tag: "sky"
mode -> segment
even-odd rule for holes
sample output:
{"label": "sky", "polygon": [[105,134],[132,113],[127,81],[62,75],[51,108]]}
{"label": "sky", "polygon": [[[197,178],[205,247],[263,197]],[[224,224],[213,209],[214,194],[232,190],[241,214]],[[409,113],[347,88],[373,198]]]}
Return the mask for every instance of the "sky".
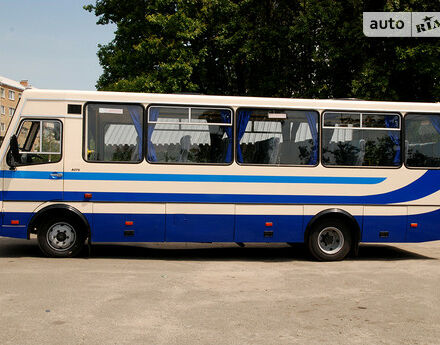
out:
{"label": "sky", "polygon": [[96,25],[97,16],[84,10],[83,6],[94,2],[94,0],[0,0],[0,75],[18,81],[27,79],[34,87],[48,89],[95,90],[96,81],[102,72],[97,56],[98,44],[106,44],[114,38],[115,25]]}

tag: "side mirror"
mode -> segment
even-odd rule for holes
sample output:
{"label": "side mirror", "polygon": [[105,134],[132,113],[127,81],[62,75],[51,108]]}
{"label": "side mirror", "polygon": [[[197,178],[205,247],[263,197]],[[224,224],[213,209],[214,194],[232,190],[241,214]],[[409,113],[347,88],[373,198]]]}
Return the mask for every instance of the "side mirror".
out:
{"label": "side mirror", "polygon": [[19,150],[17,137],[16,135],[12,135],[10,139],[10,160],[8,160],[8,163],[11,168],[15,168],[18,164],[20,161],[20,155]]}

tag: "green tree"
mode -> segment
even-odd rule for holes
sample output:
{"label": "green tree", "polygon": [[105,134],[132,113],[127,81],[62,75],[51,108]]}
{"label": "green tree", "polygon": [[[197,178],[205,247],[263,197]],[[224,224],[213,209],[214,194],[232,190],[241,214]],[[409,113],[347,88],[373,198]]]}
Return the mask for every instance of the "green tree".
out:
{"label": "green tree", "polygon": [[208,94],[321,98],[357,97],[365,99],[425,101],[440,100],[440,45],[433,38],[367,38],[362,33],[362,12],[367,11],[434,11],[432,1],[394,0],[304,0],[300,1],[276,0],[125,0],[97,0],[95,4],[84,7],[98,17],[98,24],[116,23],[117,28],[113,42],[99,47],[98,56],[104,72],[97,82],[97,89],[104,90],[158,92],[198,92]]}

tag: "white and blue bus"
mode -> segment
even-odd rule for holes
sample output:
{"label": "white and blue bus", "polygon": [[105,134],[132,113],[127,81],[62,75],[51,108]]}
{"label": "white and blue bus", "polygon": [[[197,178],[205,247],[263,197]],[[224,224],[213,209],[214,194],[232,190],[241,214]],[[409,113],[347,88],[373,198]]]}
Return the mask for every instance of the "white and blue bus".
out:
{"label": "white and blue bus", "polygon": [[356,251],[360,242],[420,242],[440,239],[440,104],[428,103],[378,102],[350,100],[319,100],[69,91],[53,91],[33,89],[24,91],[1,148],[1,195],[2,221],[0,236],[28,239],[35,233],[40,247],[47,256],[66,257],[77,255],[86,242],[234,242],[238,243],[265,242],[305,243],[317,260],[339,260]]}

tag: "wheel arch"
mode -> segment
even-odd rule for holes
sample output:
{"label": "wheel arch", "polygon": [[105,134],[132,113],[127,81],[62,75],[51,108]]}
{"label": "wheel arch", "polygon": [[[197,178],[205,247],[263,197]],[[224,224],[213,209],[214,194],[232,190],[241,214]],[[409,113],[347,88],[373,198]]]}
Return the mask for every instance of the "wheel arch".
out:
{"label": "wheel arch", "polygon": [[361,237],[361,229],[359,224],[355,217],[348,212],[342,209],[336,208],[332,208],[330,209],[322,210],[314,216],[308,223],[305,230],[304,235],[304,241],[306,244],[311,230],[315,224],[323,219],[327,219],[334,218],[340,219],[346,222],[350,225],[351,232],[353,236],[353,245],[351,251],[353,254],[357,255],[359,245]]}
{"label": "wheel arch", "polygon": [[33,215],[29,223],[27,230],[27,238],[29,239],[31,233],[37,233],[38,227],[45,219],[51,215],[55,215],[59,216],[63,214],[67,216],[74,217],[83,225],[86,232],[87,236],[90,236],[90,232],[91,230],[90,225],[86,217],[79,210],[74,207],[70,205],[64,204],[53,204],[43,208]]}

